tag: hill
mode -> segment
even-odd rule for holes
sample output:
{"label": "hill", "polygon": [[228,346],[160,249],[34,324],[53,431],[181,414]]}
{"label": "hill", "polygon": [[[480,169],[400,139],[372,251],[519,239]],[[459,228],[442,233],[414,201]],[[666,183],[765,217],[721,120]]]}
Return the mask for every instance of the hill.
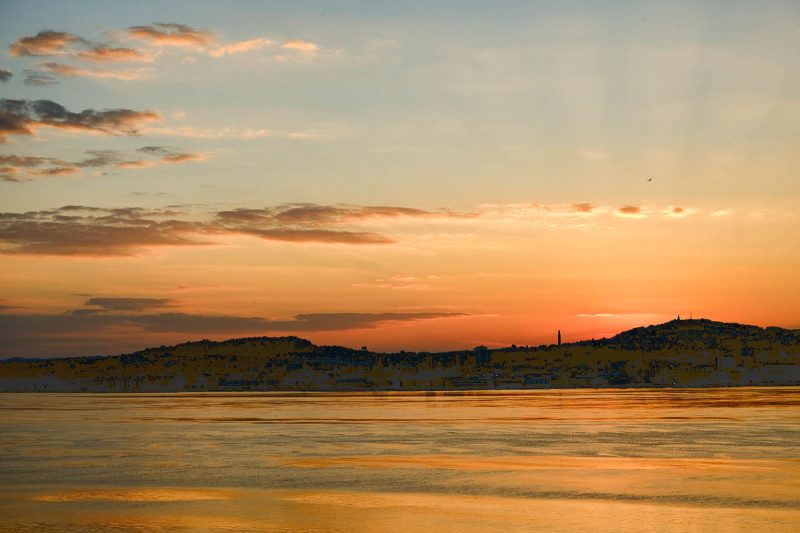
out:
{"label": "hill", "polygon": [[694,386],[800,385],[800,331],[777,328],[699,320],[680,320],[629,330],[610,338],[557,345],[492,349],[477,347],[472,350],[436,353],[418,352],[380,353],[335,346],[317,346],[299,337],[259,337],[214,341],[206,340],[153,348],[119,356],[81,357],[35,360],[14,358],[0,362],[0,391],[122,392],[225,391],[281,391],[426,390]]}

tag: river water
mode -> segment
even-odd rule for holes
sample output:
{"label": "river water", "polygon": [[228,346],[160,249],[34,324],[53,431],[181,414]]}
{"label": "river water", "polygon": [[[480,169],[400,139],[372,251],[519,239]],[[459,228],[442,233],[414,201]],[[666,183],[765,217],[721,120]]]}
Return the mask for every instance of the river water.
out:
{"label": "river water", "polygon": [[0,530],[7,531],[478,531],[800,531],[800,388],[734,388],[725,389],[486,391],[463,393],[245,393],[96,395],[86,394],[0,394]]}

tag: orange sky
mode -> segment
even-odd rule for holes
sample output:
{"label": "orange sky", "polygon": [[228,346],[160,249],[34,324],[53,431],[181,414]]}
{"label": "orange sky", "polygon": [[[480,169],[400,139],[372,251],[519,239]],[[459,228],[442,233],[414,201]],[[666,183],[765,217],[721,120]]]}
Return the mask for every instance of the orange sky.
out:
{"label": "orange sky", "polygon": [[671,10],[622,2],[615,14],[591,5],[509,7],[506,13],[489,13],[489,6],[442,3],[415,11],[384,6],[364,11],[349,5],[333,11],[303,6],[239,5],[218,21],[212,3],[139,4],[107,14],[84,3],[37,5],[8,1],[0,26],[5,51],[0,67],[0,357],[117,353],[156,344],[245,336],[294,334],[314,341],[383,350],[436,350],[553,342],[560,328],[566,341],[597,337],[682,316],[799,328],[800,258],[799,181],[800,77],[796,54],[800,8],[790,1],[761,6],[678,3]]}

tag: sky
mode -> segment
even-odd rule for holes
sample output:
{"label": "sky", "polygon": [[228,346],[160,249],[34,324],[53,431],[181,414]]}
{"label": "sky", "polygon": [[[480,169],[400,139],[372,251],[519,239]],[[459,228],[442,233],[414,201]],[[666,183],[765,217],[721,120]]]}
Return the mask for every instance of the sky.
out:
{"label": "sky", "polygon": [[0,6],[0,358],[116,354],[155,345],[249,336],[296,335],[316,342],[382,350],[438,350],[554,343],[559,329],[565,342],[609,336],[626,329],[687,316],[800,329],[800,54],[800,5],[796,1],[654,2],[114,2],[1,1]]}

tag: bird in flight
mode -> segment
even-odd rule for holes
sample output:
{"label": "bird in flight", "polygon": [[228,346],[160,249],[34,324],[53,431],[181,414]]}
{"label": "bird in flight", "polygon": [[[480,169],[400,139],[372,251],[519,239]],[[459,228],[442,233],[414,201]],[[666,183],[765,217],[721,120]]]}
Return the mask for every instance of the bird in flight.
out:
{"label": "bird in flight", "polygon": [[653,181],[653,178],[650,178],[646,181],[651,182]]}

